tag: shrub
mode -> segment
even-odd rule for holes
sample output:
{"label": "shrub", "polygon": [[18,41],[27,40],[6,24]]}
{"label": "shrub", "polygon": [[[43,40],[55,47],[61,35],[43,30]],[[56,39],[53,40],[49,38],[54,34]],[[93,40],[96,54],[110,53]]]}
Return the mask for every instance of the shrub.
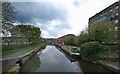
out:
{"label": "shrub", "polygon": [[81,53],[80,51],[81,57],[89,59],[97,59],[100,52],[104,50],[104,47],[102,45],[101,46],[99,42],[92,41],[88,42],[87,42],[81,45]]}

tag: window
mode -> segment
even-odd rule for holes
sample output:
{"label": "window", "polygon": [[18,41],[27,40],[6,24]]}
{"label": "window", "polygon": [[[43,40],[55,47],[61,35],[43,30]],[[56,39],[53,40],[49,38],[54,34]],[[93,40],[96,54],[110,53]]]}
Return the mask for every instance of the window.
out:
{"label": "window", "polygon": [[112,21],[110,21],[110,24],[112,24]]}
{"label": "window", "polygon": [[103,32],[106,33],[106,31]]}
{"label": "window", "polygon": [[109,11],[112,12],[112,9]]}
{"label": "window", "polygon": [[118,16],[118,13],[115,14]]}
{"label": "window", "polygon": [[115,38],[119,37],[117,36],[119,35],[115,35]]}
{"label": "window", "polygon": [[116,6],[116,10],[118,10],[118,8],[120,7]]}
{"label": "window", "polygon": [[115,20],[115,23],[118,23],[118,20]]}
{"label": "window", "polygon": [[118,31],[118,27],[115,27],[115,31]]}
{"label": "window", "polygon": [[109,28],[109,31],[113,30],[111,29],[113,28]]}
{"label": "window", "polygon": [[105,15],[107,15],[107,12],[105,12]]}

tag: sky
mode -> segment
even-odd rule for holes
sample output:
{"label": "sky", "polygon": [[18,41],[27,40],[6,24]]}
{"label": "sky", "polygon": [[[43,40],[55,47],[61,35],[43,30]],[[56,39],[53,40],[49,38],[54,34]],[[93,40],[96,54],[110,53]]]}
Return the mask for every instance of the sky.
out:
{"label": "sky", "polygon": [[57,38],[67,34],[72,34],[79,35],[81,31],[83,31],[87,29],[88,25],[88,19],[94,15],[112,4],[119,0],[10,0],[13,1],[12,4],[15,8],[14,10],[18,13],[14,14],[16,15],[16,22],[17,24],[23,22],[21,23],[33,25],[39,27],[40,27],[41,31],[41,36],[45,38]]}

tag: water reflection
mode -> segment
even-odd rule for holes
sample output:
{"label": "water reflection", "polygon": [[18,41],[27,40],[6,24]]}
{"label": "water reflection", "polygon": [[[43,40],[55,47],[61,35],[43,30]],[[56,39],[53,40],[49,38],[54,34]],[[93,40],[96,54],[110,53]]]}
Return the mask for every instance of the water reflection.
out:
{"label": "water reflection", "polygon": [[[27,63],[24,63],[26,64],[22,66],[21,72],[78,72],[82,73],[81,69],[81,67],[84,72],[112,72],[111,71],[96,64],[94,64],[81,60],[78,62],[80,63],[72,62],[62,53],[55,47],[53,46],[47,46],[46,48],[42,50],[42,53],[41,51],[37,53],[37,55],[32,57]],[[83,73],[85,74],[87,73]]]}
{"label": "water reflection", "polygon": [[22,66],[21,72],[33,72],[39,67],[40,67],[41,62],[39,56],[37,55],[35,56],[33,56],[29,61],[25,63],[26,64]]}
{"label": "water reflection", "polygon": [[38,52],[39,56],[40,57],[36,56],[34,57],[29,61],[27,61],[29,62],[24,65],[22,69],[23,69],[22,72],[81,72],[81,69],[77,66],[76,68],[76,65],[75,65],[62,53],[55,47],[53,46],[47,46],[43,51],[42,49],[42,53]]}
{"label": "water reflection", "polygon": [[[79,61],[80,65],[83,71],[86,72],[113,72],[108,69],[101,66],[97,64],[92,64],[94,63],[83,61],[82,59],[80,60]],[[85,72],[84,74],[86,74]]]}

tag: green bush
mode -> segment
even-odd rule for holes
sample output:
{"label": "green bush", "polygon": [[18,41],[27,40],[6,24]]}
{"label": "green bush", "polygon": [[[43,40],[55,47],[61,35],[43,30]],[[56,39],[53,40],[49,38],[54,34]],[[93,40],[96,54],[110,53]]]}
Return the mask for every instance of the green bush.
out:
{"label": "green bush", "polygon": [[103,51],[104,51],[104,47],[102,45],[101,46],[99,42],[91,41],[89,42],[87,42],[81,45],[81,53],[80,51],[81,57],[89,59],[98,59],[99,52],[100,54],[102,50]]}

